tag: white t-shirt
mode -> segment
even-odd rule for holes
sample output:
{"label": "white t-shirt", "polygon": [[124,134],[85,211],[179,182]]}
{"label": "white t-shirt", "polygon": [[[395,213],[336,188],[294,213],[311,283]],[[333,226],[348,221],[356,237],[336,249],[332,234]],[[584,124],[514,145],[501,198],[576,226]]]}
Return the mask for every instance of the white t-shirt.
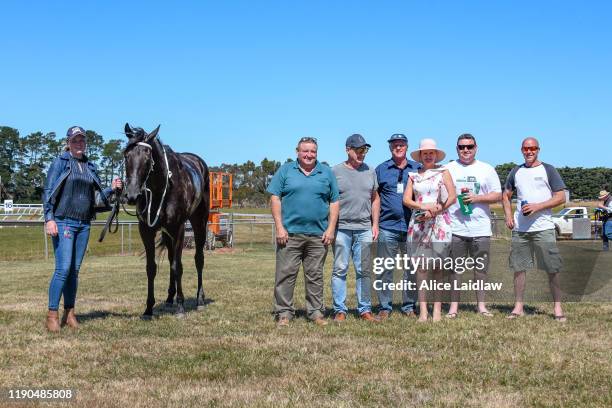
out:
{"label": "white t-shirt", "polygon": [[[493,192],[501,192],[501,187],[499,178],[494,168],[490,165],[481,161],[475,160],[471,165],[465,165],[458,161],[449,162],[445,167],[449,170],[456,189],[457,195],[461,194],[461,189],[465,187],[469,188],[472,193],[479,195],[484,195]],[[491,228],[490,209],[488,204],[482,203],[476,203],[472,204],[472,214],[466,215],[461,212],[459,204],[457,200],[449,209],[449,213],[451,217],[451,225],[453,234],[467,237],[492,236]]]}
{"label": "white t-shirt", "polygon": [[516,190],[517,194],[517,205],[514,214],[514,218],[515,230],[521,232],[530,232],[541,231],[555,228],[552,218],[552,209],[543,210],[528,216],[523,215],[521,211],[521,202],[525,201],[528,203],[538,203],[546,201],[552,198],[553,193],[567,189],[558,171],[552,166],[543,162],[540,165],[533,167],[527,167],[523,164],[512,169],[508,176],[505,187],[506,190]]}

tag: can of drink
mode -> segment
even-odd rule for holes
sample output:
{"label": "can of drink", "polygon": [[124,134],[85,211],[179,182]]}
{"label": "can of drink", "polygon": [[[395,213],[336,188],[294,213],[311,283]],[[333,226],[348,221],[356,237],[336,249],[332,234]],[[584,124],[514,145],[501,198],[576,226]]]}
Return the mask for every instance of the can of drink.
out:
{"label": "can of drink", "polygon": [[527,212],[527,213],[522,210],[523,207],[527,204],[528,204],[528,201],[526,200],[522,200],[521,203],[521,212],[524,216],[528,216],[530,213],[531,212]]}
{"label": "can of drink", "polygon": [[462,214],[467,215],[473,214],[472,213],[472,205],[468,203],[465,203],[464,200],[465,196],[470,192],[470,188],[464,187],[460,189],[461,193],[457,198],[460,206],[460,210]]}

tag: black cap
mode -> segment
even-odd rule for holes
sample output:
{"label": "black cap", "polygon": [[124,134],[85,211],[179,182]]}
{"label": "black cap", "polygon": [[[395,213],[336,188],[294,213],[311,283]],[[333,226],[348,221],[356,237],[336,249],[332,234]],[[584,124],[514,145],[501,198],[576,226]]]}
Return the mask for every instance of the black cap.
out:
{"label": "black cap", "polygon": [[389,144],[390,143],[394,141],[403,141],[407,143],[408,143],[408,141],[407,137],[403,134],[399,133],[398,133],[391,135],[391,136],[388,140]]}
{"label": "black cap", "polygon": [[86,136],[85,130],[82,127],[78,126],[72,126],[74,127],[70,127],[67,132],[67,140],[70,140],[71,138],[79,135]]}
{"label": "black cap", "polygon": [[358,134],[354,134],[350,136],[349,136],[346,141],[346,147],[353,148],[359,148],[365,146],[369,148],[372,146],[366,142],[362,135]]}

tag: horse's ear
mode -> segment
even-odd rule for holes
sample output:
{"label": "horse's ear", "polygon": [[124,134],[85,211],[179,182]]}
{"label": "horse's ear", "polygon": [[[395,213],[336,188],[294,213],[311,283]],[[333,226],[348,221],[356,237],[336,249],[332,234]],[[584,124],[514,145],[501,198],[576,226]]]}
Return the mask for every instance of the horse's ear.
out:
{"label": "horse's ear", "polygon": [[149,133],[145,139],[145,142],[149,142],[153,141],[158,134],[159,130],[161,125],[158,125],[158,127],[154,129],[151,133]]}
{"label": "horse's ear", "polygon": [[130,125],[126,122],[124,129],[126,136],[127,137],[129,138],[133,136],[133,131]]}

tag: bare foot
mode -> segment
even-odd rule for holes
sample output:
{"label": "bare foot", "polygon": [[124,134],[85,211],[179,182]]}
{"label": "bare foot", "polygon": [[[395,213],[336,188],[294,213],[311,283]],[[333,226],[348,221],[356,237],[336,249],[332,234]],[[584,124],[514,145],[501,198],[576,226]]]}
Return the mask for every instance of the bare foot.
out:
{"label": "bare foot", "polygon": [[417,321],[421,323],[426,322],[428,318],[428,315],[426,314],[420,314],[418,319]]}

